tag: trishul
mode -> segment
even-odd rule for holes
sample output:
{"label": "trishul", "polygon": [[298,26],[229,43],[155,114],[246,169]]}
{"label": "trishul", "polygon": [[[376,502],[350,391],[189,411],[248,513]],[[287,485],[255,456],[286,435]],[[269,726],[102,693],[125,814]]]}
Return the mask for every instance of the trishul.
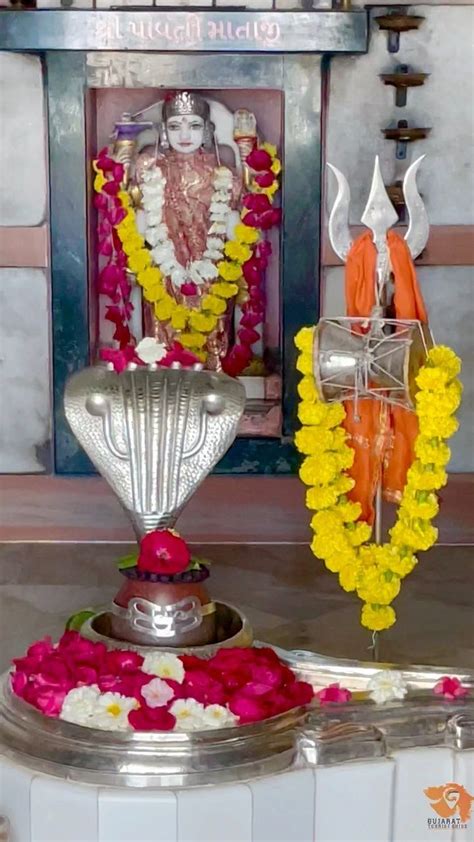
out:
{"label": "trishul", "polygon": [[[371,230],[377,252],[376,273],[376,303],[380,306],[383,300],[383,290],[389,279],[391,269],[387,241],[387,232],[398,220],[397,214],[387,194],[382,178],[378,156],[376,156],[373,177],[369,197],[361,219],[362,223]],[[409,219],[409,223],[405,238],[413,260],[422,252],[428,239],[429,225],[426,210],[416,185],[416,175],[422,161],[425,156],[421,156],[410,166],[405,175],[403,183],[403,192]],[[329,218],[329,238],[334,251],[345,263],[352,244],[352,239],[349,227],[350,188],[344,175],[333,165],[327,164],[335,175],[338,183],[338,192]]]}

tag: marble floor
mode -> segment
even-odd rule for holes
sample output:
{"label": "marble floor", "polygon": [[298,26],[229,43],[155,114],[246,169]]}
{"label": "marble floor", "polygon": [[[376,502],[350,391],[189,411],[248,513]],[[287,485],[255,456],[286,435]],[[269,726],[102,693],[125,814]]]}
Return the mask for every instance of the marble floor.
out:
{"label": "marble floor", "polygon": [[[303,544],[214,544],[210,546],[196,544],[193,548],[196,554],[212,559],[212,595],[240,606],[250,619],[258,639],[289,648],[307,649],[334,656],[370,660],[370,635],[358,624],[359,602],[353,595],[344,593],[338,586],[337,577],[328,573]],[[68,616],[78,609],[99,606],[107,602],[119,587],[121,579],[114,562],[133,548],[125,544],[47,543],[5,543],[0,546],[0,667],[4,669],[12,657],[20,655],[30,641],[46,634],[59,635]],[[445,665],[474,668],[474,546],[437,546],[420,557],[420,563],[404,584],[395,604],[399,620],[396,626],[381,636],[380,659],[388,662]]]}

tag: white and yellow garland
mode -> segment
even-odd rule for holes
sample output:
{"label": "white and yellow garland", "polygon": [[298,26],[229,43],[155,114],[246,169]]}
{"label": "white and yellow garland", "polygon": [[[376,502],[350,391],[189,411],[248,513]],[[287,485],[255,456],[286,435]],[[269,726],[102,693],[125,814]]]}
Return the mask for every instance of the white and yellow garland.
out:
{"label": "white and yellow garland", "polygon": [[[131,198],[125,190],[119,190],[117,200],[126,215],[114,228],[127,258],[127,266],[142,287],[145,300],[153,305],[157,320],[173,328],[181,345],[204,361],[207,355],[205,349],[209,335],[217,328],[219,318],[226,313],[229,300],[236,299],[240,291],[244,296],[246,292],[242,266],[254,255],[254,249],[261,238],[261,229],[244,223],[248,210],[244,207],[241,211],[241,222],[236,225],[232,239],[226,239],[226,229],[230,206],[229,169],[219,166],[214,170],[212,205],[210,212],[211,221],[203,260],[192,263],[192,279],[199,289],[198,302],[191,304],[189,299],[182,303],[168,291],[167,282],[171,279],[172,287],[178,289],[180,277],[191,274],[178,264],[167,229],[162,220],[165,180],[159,168],[148,172],[144,179],[143,193],[146,229],[143,236],[140,232]],[[266,195],[271,204],[278,189],[281,166],[276,147],[267,142],[258,146],[270,155],[273,183],[261,188],[252,177],[249,187],[249,193]],[[95,172],[94,189],[99,195],[108,183],[98,158],[93,164]]]}
{"label": "white and yellow garland", "polygon": [[300,477],[307,487],[306,505],[314,514],[310,523],[315,535],[310,546],[314,555],[323,561],[329,570],[338,574],[341,587],[347,591],[355,591],[363,603],[361,624],[375,632],[387,629],[395,623],[396,615],[391,603],[399,593],[402,579],[411,572],[417,563],[416,551],[429,549],[437,540],[438,531],[431,523],[439,508],[436,492],[447,483],[446,467],[450,457],[450,450],[445,441],[455,433],[459,425],[454,415],[460,403],[462,387],[457,377],[461,367],[460,360],[452,350],[444,346],[436,346],[429,351],[426,363],[420,370],[416,379],[419,390],[416,396],[416,414],[420,425],[415,444],[416,457],[409,470],[395,524],[390,531],[390,541],[382,545],[367,543],[372,531],[371,526],[360,519],[361,507],[359,503],[350,501],[346,495],[354,486],[354,480],[345,473],[353,465],[354,451],[346,442],[347,435],[342,425],[346,413],[342,403],[324,403],[318,395],[313,372],[313,348],[314,328],[303,328],[296,337],[295,344],[300,352],[296,368],[304,375],[298,386],[300,400],[298,416],[303,426],[295,435],[295,445],[304,458],[300,468]]}

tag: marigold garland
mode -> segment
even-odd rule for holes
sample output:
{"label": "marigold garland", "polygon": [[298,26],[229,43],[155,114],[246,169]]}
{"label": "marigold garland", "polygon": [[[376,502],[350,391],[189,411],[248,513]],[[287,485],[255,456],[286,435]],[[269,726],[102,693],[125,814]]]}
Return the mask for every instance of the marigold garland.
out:
{"label": "marigold garland", "polygon": [[341,424],[346,415],[342,403],[324,403],[318,395],[313,374],[312,355],[314,328],[304,328],[296,335],[295,344],[300,352],[296,366],[303,376],[298,386],[300,400],[298,416],[303,426],[295,435],[295,445],[304,458],[300,468],[300,477],[307,487],[306,506],[315,512],[311,521],[314,537],[311,544],[312,552],[324,562],[329,570],[338,574],[341,587],[348,592],[354,591],[364,603],[361,615],[361,624],[374,632],[386,629],[395,623],[396,615],[391,603],[399,593],[402,579],[411,572],[417,563],[416,551],[429,549],[437,541],[438,531],[431,523],[439,508],[436,492],[448,482],[445,467],[450,457],[450,449],[444,441],[455,433],[459,425],[453,415],[460,403],[462,387],[457,377],[461,367],[460,360],[450,348],[441,345],[432,348],[416,379],[419,390],[416,397],[416,414],[420,425],[415,444],[416,457],[408,473],[395,524],[390,531],[390,541],[382,545],[367,542],[371,534],[371,527],[360,518],[361,506],[347,499],[346,492],[353,488],[355,481],[344,473],[353,464],[354,452],[346,442],[346,434]]}
{"label": "marigold garland", "polygon": [[[230,351],[227,369],[234,375],[239,374],[251,360],[251,346],[260,336],[254,329],[263,319],[263,297],[257,286],[266,265],[270,246],[261,237],[262,232],[279,223],[282,211],[272,208],[273,199],[279,188],[278,176],[281,171],[281,163],[277,157],[277,148],[267,142],[252,151],[247,159],[248,166],[254,171],[241,213],[241,222],[236,226],[233,239],[226,242],[224,248],[224,258],[216,264],[217,278],[206,285],[196,304],[191,304],[187,295],[181,303],[167,289],[167,279],[153,260],[150,250],[138,229],[135,212],[129,194],[123,190],[116,191],[117,222],[113,227],[127,261],[127,268],[134,274],[147,302],[153,305],[156,318],[173,329],[181,345],[203,361],[206,357],[206,342],[218,325],[220,316],[225,315],[229,300],[239,297],[243,300],[241,328],[238,332],[239,343]],[[97,194],[107,196],[114,181],[114,174],[101,168],[103,157],[99,156],[93,163],[95,173],[94,188]],[[254,283],[254,296],[249,298],[249,287]]]}

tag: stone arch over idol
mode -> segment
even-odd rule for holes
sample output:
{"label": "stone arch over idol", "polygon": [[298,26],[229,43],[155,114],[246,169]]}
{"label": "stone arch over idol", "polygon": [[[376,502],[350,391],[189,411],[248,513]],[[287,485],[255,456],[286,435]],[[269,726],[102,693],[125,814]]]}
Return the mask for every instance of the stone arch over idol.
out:
{"label": "stone arch over idol", "polygon": [[223,372],[239,379],[245,389],[246,407],[238,429],[241,436],[281,438],[282,430],[281,304],[280,300],[282,193],[282,96],[280,91],[199,90],[179,88],[162,91],[155,89],[94,90],[94,128],[97,153],[93,155],[92,224],[93,258],[90,269],[96,327],[95,348],[98,358],[112,363],[118,371],[131,361],[198,364],[208,371]]}

